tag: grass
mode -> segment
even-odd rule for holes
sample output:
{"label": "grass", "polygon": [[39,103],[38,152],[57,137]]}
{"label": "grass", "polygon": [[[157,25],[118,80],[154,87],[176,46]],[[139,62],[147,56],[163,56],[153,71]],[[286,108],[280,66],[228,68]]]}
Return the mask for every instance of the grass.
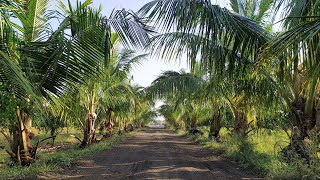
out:
{"label": "grass", "polygon": [[315,179],[320,178],[320,169],[319,158],[315,158],[313,164],[307,166],[302,160],[296,159],[289,163],[283,161],[280,154],[280,149],[288,145],[289,139],[284,131],[269,131],[263,130],[253,135],[246,139],[238,137],[231,137],[226,129],[221,129],[221,142],[219,143],[213,140],[208,140],[208,134],[209,130],[208,127],[201,127],[200,130],[205,133],[202,135],[188,135],[188,137],[202,145],[204,147],[213,151],[218,155],[224,156],[239,163],[240,166],[251,171],[256,174],[267,179]]}
{"label": "grass", "polygon": [[[100,152],[110,149],[116,145],[128,136],[133,133],[126,134],[121,136],[117,134],[106,140],[103,140],[84,149],[79,148],[75,138],[70,137],[70,135],[62,133],[61,135],[57,137],[56,144],[63,143],[70,143],[70,145],[67,149],[63,149],[48,153],[43,152],[39,152],[37,161],[33,164],[28,167],[15,166],[9,167],[11,166],[5,166],[1,167],[0,172],[1,176],[0,179],[23,179],[32,177],[37,174],[46,172],[50,171],[54,171],[64,167],[70,167],[73,163],[76,157],[81,157],[94,154]],[[75,131],[70,133],[77,135],[78,131],[74,130]],[[8,162],[8,159],[3,161]],[[44,134],[40,136],[45,136]]]}

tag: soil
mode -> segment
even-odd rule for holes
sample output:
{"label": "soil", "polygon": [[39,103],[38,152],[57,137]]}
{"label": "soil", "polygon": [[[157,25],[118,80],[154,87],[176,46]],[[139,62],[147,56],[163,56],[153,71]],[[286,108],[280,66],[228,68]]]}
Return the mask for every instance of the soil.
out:
{"label": "soil", "polygon": [[112,149],[102,153],[80,158],[76,161],[75,165],[67,169],[56,172],[42,174],[37,177],[39,179],[86,179],[90,180],[107,179],[193,179],[197,180],[216,179],[259,179],[248,172],[240,168],[233,162],[218,156],[181,136],[174,133],[169,130],[157,128],[146,128],[141,130],[134,136],[128,138],[120,144]]}

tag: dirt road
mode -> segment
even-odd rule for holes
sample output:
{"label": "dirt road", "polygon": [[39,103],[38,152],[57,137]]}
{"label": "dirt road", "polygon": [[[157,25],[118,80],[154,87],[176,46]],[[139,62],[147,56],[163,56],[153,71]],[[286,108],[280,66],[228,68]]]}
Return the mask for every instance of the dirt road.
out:
{"label": "dirt road", "polygon": [[244,170],[240,169],[233,163],[227,160],[215,156],[210,152],[191,142],[180,136],[175,134],[168,130],[153,128],[148,128],[142,130],[135,136],[129,138],[113,149],[102,153],[87,157],[78,160],[75,166],[70,169],[64,170],[60,172],[48,173],[38,176],[39,179],[88,179],[92,180],[105,179],[193,179],[197,180],[216,179],[256,179],[254,176],[247,174]]}

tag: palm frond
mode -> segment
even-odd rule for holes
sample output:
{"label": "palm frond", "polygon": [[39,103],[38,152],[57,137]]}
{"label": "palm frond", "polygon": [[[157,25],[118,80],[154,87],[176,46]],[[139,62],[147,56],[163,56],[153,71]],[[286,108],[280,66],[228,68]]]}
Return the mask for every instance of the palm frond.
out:
{"label": "palm frond", "polygon": [[153,99],[158,99],[158,98],[162,99],[171,96],[177,96],[181,94],[189,92],[193,92],[201,86],[202,80],[200,77],[196,77],[195,75],[181,71],[182,72],[168,71],[167,71],[162,73],[159,77],[152,82],[151,86],[146,89],[146,93]]}
{"label": "palm frond", "polygon": [[18,30],[20,30],[21,35],[24,37],[24,41],[29,42],[46,39],[48,35],[48,19],[49,21],[51,15],[49,11],[48,10],[50,1],[46,0],[29,0],[31,1],[23,2],[19,2],[13,7],[12,11],[16,17],[21,23],[22,27],[21,28],[18,24],[12,23]]}
{"label": "palm frond", "polygon": [[119,52],[118,57],[117,67],[115,69],[116,71],[125,73],[125,75],[129,75],[128,74],[131,70],[133,66],[140,65],[142,60],[145,60],[148,54],[144,54],[136,55],[134,50],[127,49],[123,49]]}
{"label": "palm frond", "polygon": [[[221,46],[234,52],[234,54],[238,54],[244,59],[250,59],[250,61],[254,61],[255,57],[262,46],[269,41],[269,35],[265,32],[263,28],[258,25],[253,21],[237,14],[232,13],[227,10],[216,5],[212,5],[210,1],[206,0],[156,0],[148,3],[140,9],[139,13],[143,16],[148,17],[153,23],[158,25],[164,33],[173,32],[171,31],[187,34],[192,34],[199,38],[194,39],[192,44],[180,42],[180,45],[184,45],[184,47],[179,46],[174,41],[170,41],[170,43],[159,43],[162,53],[160,54],[176,54],[180,55],[188,48],[187,58],[188,62],[191,67],[195,64],[194,62],[198,57],[202,59],[209,59],[210,63],[210,69],[219,72],[220,69],[224,69],[227,60],[223,58],[220,61],[219,66],[213,66],[217,63],[214,62],[216,54],[206,49],[213,49],[219,46]],[[236,67],[236,62],[229,62],[228,65]]]}
{"label": "palm frond", "polygon": [[146,21],[139,17],[133,12],[122,9],[123,10],[118,10],[113,12],[109,18],[109,21],[114,30],[119,36],[124,44],[127,48],[136,47],[141,48],[143,49],[146,44],[149,43],[149,34],[152,33],[152,28],[146,25]]}
{"label": "palm frond", "polygon": [[83,10],[83,14],[77,19],[77,23],[74,22],[72,18],[66,18],[69,22],[69,24],[73,23],[74,33],[68,40],[64,29],[69,27],[64,20],[62,23],[63,28],[59,28],[46,42],[37,42],[31,43],[22,49],[23,54],[27,57],[23,63],[30,78],[39,88],[50,92],[54,94],[61,95],[65,88],[70,85],[73,86],[79,83],[83,83],[91,76],[99,74],[100,70],[98,67],[102,67],[109,63],[111,46],[110,39],[110,30],[102,17],[94,11],[89,9],[90,10]]}
{"label": "palm frond", "polygon": [[30,95],[36,98],[35,93],[35,88],[34,90],[30,83],[24,75],[24,74],[20,67],[15,63],[16,59],[13,59],[13,57],[8,56],[8,54],[0,50],[0,76],[1,82],[3,82],[9,92],[21,98],[26,98],[26,95]]}
{"label": "palm frond", "polygon": [[0,72],[0,77],[1,81],[5,84],[6,89],[13,95],[25,98],[27,94],[28,95],[35,96],[35,89],[32,88],[31,84],[26,77],[22,69],[19,65],[19,55],[12,50],[20,46],[21,42],[17,33],[13,28],[11,28],[7,21],[6,21],[1,18],[3,14],[1,14],[0,17]]}

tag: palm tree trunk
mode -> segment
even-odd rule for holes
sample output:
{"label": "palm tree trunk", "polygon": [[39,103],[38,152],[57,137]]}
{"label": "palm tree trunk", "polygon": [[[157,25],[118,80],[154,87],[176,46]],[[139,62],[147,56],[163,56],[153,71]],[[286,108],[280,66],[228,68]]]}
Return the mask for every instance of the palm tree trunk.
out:
{"label": "palm tree trunk", "polygon": [[214,112],[213,117],[211,121],[210,127],[209,138],[214,138],[212,139],[218,140],[220,136],[219,133],[220,133],[221,125],[221,120],[220,111],[221,111],[219,108],[218,112]]}
{"label": "palm tree trunk", "polygon": [[23,165],[30,165],[35,159],[34,155],[35,156],[33,148],[31,145],[30,140],[30,136],[32,139],[33,135],[33,134],[30,129],[31,127],[31,119],[29,115],[25,111],[21,109],[17,105],[16,109],[17,121],[13,126],[13,144],[11,148],[12,152],[16,156],[12,157],[18,164]]}
{"label": "palm tree trunk", "polygon": [[105,125],[107,132],[106,137],[107,135],[107,137],[112,135],[113,131],[112,115],[112,110],[108,109],[106,112],[107,116],[106,120]]}
{"label": "palm tree trunk", "polygon": [[84,138],[80,146],[81,147],[83,148],[91,144],[96,141],[95,130],[95,125],[94,127],[96,117],[95,113],[91,112],[90,111],[87,115],[86,121],[86,125],[84,131]]}
{"label": "palm tree trunk", "polygon": [[286,149],[286,150],[290,150],[295,152],[302,158],[309,162],[310,158],[310,149],[306,148],[309,146],[305,143],[305,140],[310,138],[310,131],[314,129],[316,126],[316,117],[317,113],[315,107],[313,110],[312,114],[308,115],[305,111],[306,102],[305,98],[299,97],[292,103],[291,112],[291,121],[293,125],[290,144]]}
{"label": "palm tree trunk", "polygon": [[197,127],[196,117],[194,116],[192,116],[190,120],[191,120],[190,125],[191,125],[191,129],[196,129]]}
{"label": "palm tree trunk", "polygon": [[53,148],[55,140],[56,136],[55,138],[56,128],[54,128],[52,127],[50,131],[50,134],[52,138],[53,136],[52,140],[52,144],[51,144]]}
{"label": "palm tree trunk", "polygon": [[235,113],[235,119],[234,132],[238,135],[243,136],[241,137],[246,137],[248,130],[248,126],[247,117],[246,113],[240,110],[241,111],[237,111],[237,110],[233,113]]}
{"label": "palm tree trunk", "polygon": [[316,131],[317,136],[317,140],[318,142],[316,143],[320,143],[320,110],[317,106],[315,109],[316,114],[315,112],[316,119],[315,117],[316,123],[315,128],[314,128]]}

